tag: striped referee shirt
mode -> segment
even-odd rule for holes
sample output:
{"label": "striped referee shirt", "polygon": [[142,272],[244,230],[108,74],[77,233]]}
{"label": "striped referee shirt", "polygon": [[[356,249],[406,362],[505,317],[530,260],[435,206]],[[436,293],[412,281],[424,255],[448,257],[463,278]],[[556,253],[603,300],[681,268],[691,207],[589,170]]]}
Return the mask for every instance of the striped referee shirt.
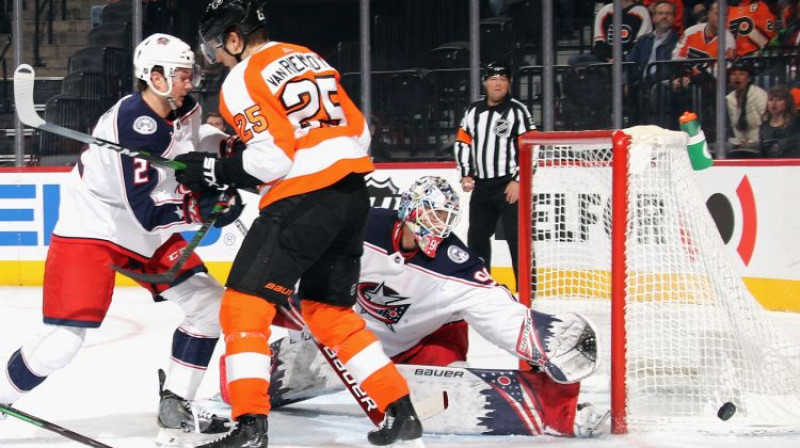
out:
{"label": "striped referee shirt", "polygon": [[470,176],[476,179],[492,179],[511,175],[514,181],[519,179],[517,136],[535,129],[531,116],[524,104],[507,95],[503,102],[495,106],[488,106],[485,98],[471,104],[464,116],[457,133],[455,147],[455,156],[462,177]]}

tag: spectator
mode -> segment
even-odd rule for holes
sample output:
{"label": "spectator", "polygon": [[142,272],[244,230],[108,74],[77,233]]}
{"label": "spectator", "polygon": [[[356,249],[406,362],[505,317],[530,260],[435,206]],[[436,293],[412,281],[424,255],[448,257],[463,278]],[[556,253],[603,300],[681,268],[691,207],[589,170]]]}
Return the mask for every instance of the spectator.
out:
{"label": "spectator", "polygon": [[726,97],[728,116],[733,129],[733,136],[728,141],[731,146],[731,151],[741,154],[760,152],[759,143],[759,128],[761,124],[761,119],[766,109],[767,99],[767,92],[761,88],[751,83],[752,72],[750,66],[745,63],[739,62],[731,67],[729,74],[729,82],[733,89]]}
{"label": "spectator", "polygon": [[728,27],[736,38],[736,49],[738,57],[747,55],[763,49],[776,34],[776,17],[765,2],[760,0],[729,0],[728,19]]}
{"label": "spectator", "polygon": [[[628,33],[623,34],[623,57],[631,50],[636,40],[641,36],[652,31],[652,24],[649,11],[644,7],[635,3],[634,0],[622,0],[623,26]],[[613,30],[613,2],[602,7],[595,18],[594,27],[594,36],[593,53],[596,58],[602,62],[612,62]]]}
{"label": "spectator", "polygon": [[666,77],[661,73],[656,74],[656,67],[651,66],[648,70],[646,65],[659,61],[666,61],[671,59],[673,51],[678,41],[678,35],[673,26],[676,11],[674,3],[666,0],[661,0],[653,4],[653,31],[642,36],[636,41],[631,51],[626,57],[625,61],[636,63],[629,72],[630,76],[628,80],[631,86],[637,86],[641,84],[647,85]]}
{"label": "spectator", "polygon": [[464,192],[474,191],[470,200],[468,245],[483,261],[489,269],[491,265],[491,238],[501,216],[516,278],[518,278],[517,233],[519,186],[519,177],[517,137],[527,131],[535,129],[530,114],[524,105],[510,96],[511,73],[507,66],[497,62],[488,64],[483,80],[487,96],[469,105],[456,134],[455,154],[461,175],[461,185]]}
{"label": "spectator", "polygon": [[790,157],[795,158],[800,157],[800,120],[797,115],[793,98],[788,87],[784,85],[775,85],[769,89],[767,96],[767,106],[760,129],[760,143],[761,155],[770,158]]}
{"label": "spectator", "polygon": [[220,114],[212,111],[207,114],[206,121],[205,123],[214,127],[218,129],[223,132],[226,132],[224,120]]}
{"label": "spectator", "polygon": [[[646,34],[639,38],[625,60],[634,63],[626,72],[627,80],[625,93],[626,99],[629,105],[625,108],[634,112],[630,116],[636,123],[644,123],[651,120],[643,113],[650,109],[660,112],[665,111],[666,104],[664,95],[659,97],[653,94],[653,85],[658,82],[670,77],[669,65],[648,65],[660,61],[669,61],[679,36],[673,27],[675,5],[667,0],[662,0],[652,5],[654,31]],[[656,99],[655,107],[650,107],[650,102]],[[672,114],[662,114],[668,116]]]}
{"label": "spectator", "polygon": [[678,34],[682,33],[684,29],[683,17],[684,11],[684,0],[642,0],[642,5],[648,8],[651,14],[651,17],[655,23],[656,6],[663,2],[669,2],[673,7],[673,15],[674,18],[672,26]]}
{"label": "spectator", "polygon": [[[669,123],[657,123],[663,127],[673,128],[676,124],[674,118],[689,106],[691,100],[698,95],[702,95],[707,98],[713,98],[716,84],[716,71],[714,62],[702,61],[695,64],[687,63],[679,67],[672,74],[672,78],[668,87],[661,88],[659,93],[668,105]],[[713,59],[717,57],[719,32],[718,25],[718,5],[716,1],[709,5],[707,13],[707,22],[699,23],[688,28],[680,39],[673,52],[672,60],[703,59]],[[715,129],[715,118],[716,110],[714,101],[703,101],[699,112],[699,116],[708,141],[712,142],[716,140]],[[726,57],[733,57],[735,49],[735,39],[730,31],[726,30]]]}

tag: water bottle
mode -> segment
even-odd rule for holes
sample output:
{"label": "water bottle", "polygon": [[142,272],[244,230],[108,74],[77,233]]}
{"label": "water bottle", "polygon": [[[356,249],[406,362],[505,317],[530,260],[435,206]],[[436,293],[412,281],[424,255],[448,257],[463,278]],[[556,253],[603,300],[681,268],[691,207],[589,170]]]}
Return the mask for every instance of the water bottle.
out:
{"label": "water bottle", "polygon": [[698,117],[694,112],[685,111],[679,119],[681,129],[688,134],[689,138],[687,147],[689,156],[693,169],[697,171],[705,169],[713,165],[713,160],[708,148],[705,136],[701,128]]}

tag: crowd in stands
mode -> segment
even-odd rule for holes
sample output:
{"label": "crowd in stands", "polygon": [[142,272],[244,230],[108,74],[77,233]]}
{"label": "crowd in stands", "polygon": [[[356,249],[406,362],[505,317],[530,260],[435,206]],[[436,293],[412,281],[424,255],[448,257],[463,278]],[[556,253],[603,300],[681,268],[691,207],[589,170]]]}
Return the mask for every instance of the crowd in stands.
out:
{"label": "crowd in stands", "polygon": [[[795,148],[800,141],[800,128],[797,124],[796,109],[800,103],[800,83],[795,74],[798,61],[797,47],[800,42],[800,11],[797,0],[729,0],[725,38],[728,78],[726,104],[728,157],[748,158],[765,157],[794,157],[800,150]],[[628,124],[645,124],[652,116],[648,111],[661,111],[666,120],[656,124],[677,130],[677,117],[685,107],[693,107],[700,116],[707,136],[714,141],[715,99],[717,73],[716,62],[718,47],[718,5],[716,1],[704,2],[685,0],[645,0],[640,4],[633,0],[623,0],[623,55],[625,63],[625,94]],[[615,34],[613,28],[613,6],[609,2],[595,16],[592,53],[570,57],[570,66],[611,62],[611,46]]]}

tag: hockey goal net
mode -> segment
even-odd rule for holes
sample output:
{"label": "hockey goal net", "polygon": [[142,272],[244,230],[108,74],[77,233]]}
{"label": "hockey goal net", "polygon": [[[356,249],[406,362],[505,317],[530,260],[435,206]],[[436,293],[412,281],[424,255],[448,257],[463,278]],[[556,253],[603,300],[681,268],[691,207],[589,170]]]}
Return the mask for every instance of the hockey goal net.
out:
{"label": "hockey goal net", "polygon": [[[521,193],[520,198],[520,298],[534,301],[531,305],[544,312],[580,311],[598,326],[603,365],[598,374],[584,382],[584,391],[611,390],[612,431],[690,429],[717,432],[752,432],[800,429],[800,349],[774,326],[770,314],[753,298],[737,273],[695,181],[687,153],[685,134],[651,126],[615,131],[527,133],[520,140]],[[726,402],[734,403],[738,411],[726,422],[717,417],[719,408]]]}

